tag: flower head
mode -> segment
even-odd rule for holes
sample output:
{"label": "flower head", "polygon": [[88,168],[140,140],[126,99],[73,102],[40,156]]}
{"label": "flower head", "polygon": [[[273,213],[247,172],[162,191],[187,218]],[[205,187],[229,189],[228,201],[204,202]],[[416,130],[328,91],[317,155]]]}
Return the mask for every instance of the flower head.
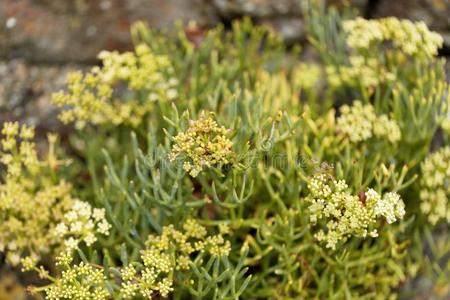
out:
{"label": "flower head", "polygon": [[359,101],[354,101],[352,106],[344,105],[341,108],[341,114],[337,120],[337,130],[348,137],[350,141],[355,143],[364,141],[374,137],[382,139],[387,139],[390,143],[394,143],[400,140],[401,136],[401,132],[399,127],[395,121],[390,119],[385,115],[376,115],[374,108],[371,104],[364,105]]}
{"label": "flower head", "polygon": [[183,169],[195,178],[205,167],[211,167],[217,165],[230,163],[232,155],[232,141],[228,138],[229,130],[222,126],[220,126],[210,117],[203,113],[198,120],[191,121],[187,130],[178,134],[174,139],[175,144],[169,157],[171,161],[175,161],[176,158],[180,156],[184,158]]}
{"label": "flower head", "polygon": [[220,235],[207,236],[206,228],[202,226],[195,220],[189,219],[183,225],[183,230],[178,230],[172,225],[163,227],[161,235],[150,235],[146,243],[146,248],[141,251],[142,268],[138,269],[131,265],[125,266],[121,272],[122,281],[121,294],[124,298],[129,299],[139,294],[145,297],[151,297],[156,291],[163,297],[167,297],[172,290],[174,282],[173,277],[173,272],[182,272],[190,269],[194,261],[193,257],[197,254],[208,254],[211,256],[224,256],[228,255],[231,249],[231,244]]}
{"label": "flower head", "polygon": [[399,195],[395,193],[387,193],[382,196],[373,189],[368,189],[364,194],[364,201],[357,195],[351,194],[345,181],[337,180],[326,174],[320,174],[315,176],[309,181],[308,186],[310,193],[306,200],[310,205],[309,207],[310,219],[313,224],[324,223],[326,230],[321,229],[315,235],[317,240],[326,242],[326,248],[335,249],[337,244],[341,241],[344,242],[352,236],[362,237],[364,238],[368,235],[374,237],[378,235],[376,227],[378,217],[384,217],[389,224],[403,217],[405,213],[404,204]]}
{"label": "flower head", "polygon": [[391,42],[393,48],[400,50],[408,55],[431,57],[437,55],[438,49],[443,45],[443,38],[437,33],[429,31],[429,30],[424,22],[413,22],[409,20],[400,20],[393,17],[383,18],[376,20],[368,20],[358,17],[357,19],[345,21],[343,26],[345,31],[348,33],[347,44],[354,49],[369,49],[378,43]]}
{"label": "flower head", "polygon": [[422,212],[427,215],[428,219],[431,224],[435,224],[441,220],[445,220],[450,223],[450,153],[450,147],[447,146],[428,156],[421,164],[421,172],[422,172],[420,181],[421,185],[420,197],[421,201],[420,207]]}
{"label": "flower head", "polygon": [[110,299],[110,294],[106,287],[106,277],[103,273],[104,270],[95,268],[92,265],[82,262],[77,265],[65,265],[65,269],[62,273],[60,278],[58,278],[49,286],[45,287],[44,291],[46,295],[46,299],[90,299],[103,300]]}
{"label": "flower head", "polygon": [[[56,105],[64,108],[60,115],[60,119],[65,123],[76,122],[78,127],[82,127],[86,123],[124,125],[135,127],[142,123],[143,118],[152,108],[152,102],[159,100],[175,100],[178,95],[177,89],[178,81],[174,76],[174,71],[167,56],[154,54],[147,45],[141,44],[136,47],[134,52],[119,53],[115,51],[102,51],[98,56],[102,63],[102,67],[95,66],[86,75],[79,72],[70,73],[67,78],[68,91],[55,93],[52,100]],[[143,101],[138,101],[136,97],[126,101],[121,101],[115,98],[114,90],[122,83],[126,83],[129,92],[138,94],[147,98]]]}
{"label": "flower head", "polygon": [[60,238],[65,238],[65,245],[68,250],[72,250],[77,248],[80,241],[84,241],[88,247],[97,241],[96,234],[108,235],[111,225],[106,221],[104,209],[92,208],[89,203],[78,200],[74,200],[71,209],[64,215],[64,219],[55,227],[54,234]]}

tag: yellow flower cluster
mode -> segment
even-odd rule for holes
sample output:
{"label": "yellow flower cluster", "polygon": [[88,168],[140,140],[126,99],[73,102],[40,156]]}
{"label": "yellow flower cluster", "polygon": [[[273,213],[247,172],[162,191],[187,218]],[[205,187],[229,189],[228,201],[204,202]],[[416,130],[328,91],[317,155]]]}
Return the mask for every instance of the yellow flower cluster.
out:
{"label": "yellow flower cluster", "polygon": [[202,226],[196,221],[191,219],[187,221],[183,226],[183,231],[176,230],[173,225],[164,227],[160,236],[149,236],[148,241],[146,243],[146,249],[142,251],[141,256],[143,263],[143,268],[139,273],[132,264],[123,268],[121,273],[123,282],[121,292],[122,297],[129,300],[139,294],[150,300],[156,291],[163,297],[167,297],[169,293],[173,290],[173,272],[177,270],[188,270],[193,262],[191,258],[194,253],[204,253],[213,256],[227,256],[231,250],[231,246],[230,242],[225,240],[221,234],[209,236],[207,234],[206,228]]}
{"label": "yellow flower cluster", "polygon": [[73,200],[70,196],[71,186],[64,182],[54,185],[42,188],[36,192],[28,189],[20,183],[8,181],[6,184],[0,186],[0,196],[3,202],[5,200],[9,202],[8,206],[0,208],[0,252],[6,252],[8,262],[13,265],[17,265],[23,255],[28,255],[36,257],[49,252],[54,248],[60,247],[62,241],[53,236],[51,233],[55,228],[56,224],[62,220],[63,215],[71,204]]}
{"label": "yellow flower cluster", "polygon": [[[1,132],[3,136],[1,143],[2,150],[0,153],[1,157],[0,162],[7,167],[7,176],[16,178],[20,176],[23,170],[25,169],[36,174],[38,167],[38,162],[35,144],[31,141],[34,137],[34,128],[25,125],[21,126],[16,122],[5,122]],[[17,141],[20,139],[20,143]],[[1,208],[1,201],[0,206]]]}
{"label": "yellow flower cluster", "polygon": [[202,114],[199,119],[190,121],[189,128],[184,132],[178,134],[174,139],[175,143],[169,156],[170,161],[175,161],[180,155],[183,159],[183,167],[185,171],[189,173],[192,177],[196,177],[204,168],[222,164],[228,164],[233,154],[232,147],[234,143],[228,138],[229,130],[222,126],[218,126],[216,121],[212,117]]}
{"label": "yellow flower cluster", "polygon": [[381,115],[377,116],[373,106],[369,104],[364,105],[359,101],[354,101],[352,106],[344,105],[340,109],[341,114],[337,120],[337,128],[338,132],[348,137],[350,141],[355,143],[364,141],[370,138],[375,137],[382,139],[387,139],[389,142],[394,143],[400,140],[401,136],[401,132],[399,127],[395,121],[390,119],[385,115]]}
{"label": "yellow flower cluster", "polygon": [[421,202],[420,207],[423,213],[427,215],[430,223],[434,225],[441,220],[445,220],[450,224],[450,204],[449,200],[450,196],[450,147],[447,146],[428,156],[423,162],[421,166],[421,187],[420,194]]}
{"label": "yellow flower cluster", "polygon": [[322,71],[320,66],[316,64],[300,63],[294,67],[292,75],[294,85],[302,88],[307,90],[310,89],[314,89],[320,81],[322,75]]}
{"label": "yellow flower cluster", "polygon": [[[74,201],[70,195],[71,187],[68,183],[61,181],[54,183],[45,175],[56,161],[51,150],[47,161],[39,161],[37,156],[35,143],[31,141],[34,135],[32,127],[21,126],[17,123],[5,123],[2,130],[3,137],[1,141],[2,149],[0,153],[0,163],[5,166],[6,172],[0,182],[0,252],[5,252],[8,262],[17,266],[22,256],[29,256],[35,259],[59,246],[62,242],[50,234],[61,220]],[[50,148],[54,149],[55,138],[49,138]],[[40,180],[35,180],[38,173]]]}
{"label": "yellow flower cluster", "polygon": [[[95,67],[88,73],[84,75],[80,72],[70,73],[67,79],[68,92],[59,92],[53,95],[53,102],[57,105],[64,108],[60,115],[61,120],[65,123],[76,121],[78,126],[83,126],[87,121],[96,124],[111,123],[115,125],[123,124],[135,127],[141,123],[143,118],[151,109],[153,101],[162,100],[174,100],[178,95],[177,89],[178,81],[174,76],[174,71],[167,56],[154,54],[148,46],[141,44],[136,47],[135,51],[122,53],[104,51],[99,54],[99,58],[102,62],[102,67]],[[124,101],[115,98],[115,91],[120,90],[119,93],[125,93],[128,100]],[[123,82],[127,84],[126,90],[123,86]]]}
{"label": "yellow flower cluster", "polygon": [[343,26],[344,30],[347,34],[347,45],[358,51],[350,54],[348,65],[327,65],[325,69],[328,81],[331,87],[336,88],[343,86],[349,86],[355,88],[366,88],[370,94],[374,91],[374,87],[380,84],[392,82],[396,80],[396,71],[386,63],[390,60],[385,58],[380,59],[379,54],[382,53],[382,49],[388,49],[389,57],[394,57],[402,59],[394,65],[405,63],[407,57],[426,58],[431,58],[437,55],[438,49],[443,43],[443,39],[439,34],[429,31],[425,24],[421,22],[414,23],[408,20],[399,20],[395,18],[386,18],[374,20],[367,20],[359,17],[353,20],[344,21]]}
{"label": "yellow flower cluster", "polygon": [[63,221],[58,224],[55,228],[55,235],[59,238],[64,240],[65,246],[67,251],[71,251],[77,248],[80,241],[84,241],[88,247],[98,240],[97,239],[96,234],[108,235],[111,226],[105,218],[105,209],[94,208],[88,203],[78,200],[74,200],[71,209],[64,216]]}
{"label": "yellow flower cluster", "polygon": [[102,300],[111,299],[110,294],[106,288],[106,277],[103,273],[103,268],[96,268],[92,265],[81,262],[80,264],[73,266],[69,264],[64,264],[65,269],[62,273],[60,278],[56,279],[51,285],[45,287],[44,291],[46,295],[46,299],[51,300],[73,299]]}
{"label": "yellow flower cluster", "polygon": [[395,74],[387,70],[385,66],[382,65],[378,59],[369,57],[367,58],[357,55],[353,55],[349,57],[350,66],[339,66],[339,68],[333,65],[328,65],[325,70],[326,72],[328,81],[331,86],[335,88],[345,85],[353,86],[357,86],[360,84],[366,88],[370,88],[378,85],[381,83],[390,82],[395,80]]}
{"label": "yellow flower cluster", "polygon": [[369,50],[378,43],[390,42],[394,48],[399,50],[408,55],[415,56],[419,56],[432,57],[437,55],[438,49],[443,43],[443,38],[437,33],[429,31],[429,30],[424,22],[413,22],[409,20],[401,20],[391,17],[374,20],[368,20],[358,17],[357,19],[344,21],[343,25],[344,31],[348,34],[347,43],[351,48]]}
{"label": "yellow flower cluster", "polygon": [[33,129],[26,126],[21,126],[17,123],[5,123],[2,130],[3,138],[0,142],[3,148],[0,154],[0,161],[5,167],[6,173],[0,182],[0,252],[5,252],[9,263],[16,266],[24,256],[26,258],[22,262],[28,265],[40,259],[41,255],[60,250],[64,247],[72,249],[78,245],[79,240],[83,240],[88,246],[97,240],[93,232],[108,234],[110,226],[105,219],[105,209],[93,209],[89,204],[73,198],[71,194],[72,186],[64,181],[53,182],[52,173],[59,163],[54,152],[56,140],[55,136],[49,136],[49,151],[47,159],[42,161],[37,157],[36,146],[31,140],[34,135]]}
{"label": "yellow flower cluster", "polygon": [[377,228],[377,217],[384,217],[389,224],[394,222],[398,219],[402,219],[405,213],[405,206],[399,195],[395,193],[387,193],[382,196],[373,189],[368,189],[366,192],[359,195],[353,195],[349,192],[347,184],[342,180],[336,180],[329,175],[324,174],[320,174],[315,176],[309,181],[308,186],[310,194],[306,199],[310,204],[309,209],[311,223],[316,224],[323,220],[326,230],[321,229],[315,234],[316,240],[325,242],[327,248],[335,249],[338,242],[344,242],[352,236],[362,237],[364,238],[368,235],[372,237],[378,236]]}

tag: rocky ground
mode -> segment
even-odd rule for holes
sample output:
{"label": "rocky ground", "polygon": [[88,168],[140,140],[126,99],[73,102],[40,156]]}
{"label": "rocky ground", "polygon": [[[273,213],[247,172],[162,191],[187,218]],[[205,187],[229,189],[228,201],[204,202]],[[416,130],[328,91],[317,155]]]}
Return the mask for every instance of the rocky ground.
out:
{"label": "rocky ground", "polygon": [[[42,132],[53,131],[60,131],[64,129],[56,119],[56,112],[50,104],[50,95],[63,87],[65,75],[72,70],[88,68],[96,63],[96,55],[102,49],[123,51],[131,48],[129,28],[134,21],[143,20],[154,27],[169,27],[177,20],[187,21],[194,20],[201,26],[209,27],[221,22],[228,23],[233,19],[248,15],[257,22],[271,25],[283,35],[288,42],[304,41],[303,23],[298,0],[94,0],[0,0],[0,124],[7,120],[19,119],[38,126]],[[364,17],[373,18],[392,16],[425,21],[429,27],[443,35],[446,45],[440,54],[450,57],[450,0],[328,0],[328,2],[339,5],[349,1]],[[0,300],[12,299],[3,292],[9,288],[2,285],[0,287]],[[20,289],[14,299],[23,299]]]}

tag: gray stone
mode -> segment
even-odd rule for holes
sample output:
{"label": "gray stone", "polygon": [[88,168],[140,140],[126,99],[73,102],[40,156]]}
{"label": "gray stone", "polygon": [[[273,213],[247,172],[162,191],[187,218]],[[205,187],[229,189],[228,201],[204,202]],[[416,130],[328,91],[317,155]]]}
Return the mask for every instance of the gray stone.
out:
{"label": "gray stone", "polygon": [[284,15],[294,15],[299,16],[300,12],[299,1],[295,0],[226,0],[214,0],[214,5],[220,14],[229,18],[238,15],[248,15],[253,17],[262,18]]}
{"label": "gray stone", "polygon": [[31,65],[27,63],[22,59],[16,59],[8,61],[0,61],[0,124],[8,120],[20,120],[29,124],[42,126],[49,130],[56,131],[62,126],[56,117],[57,113],[56,109],[51,103],[51,97],[52,93],[64,88],[66,74],[71,71],[87,69],[85,66],[70,64],[61,66],[55,65]]}
{"label": "gray stone", "polygon": [[168,27],[178,20],[184,21],[195,20],[202,24],[208,24],[214,22],[214,15],[205,0],[104,0],[94,1],[88,0],[66,1],[42,0],[0,0],[0,55],[7,59],[15,57],[19,57],[41,62],[61,62],[72,61],[93,62],[98,52],[104,49],[109,50],[113,49],[124,50],[130,48],[131,41],[129,30],[132,23],[138,20],[144,20],[154,27]]}
{"label": "gray stone", "polygon": [[276,18],[263,19],[259,23],[270,26],[282,35],[284,39],[287,43],[292,43],[304,39],[305,35],[304,22],[300,17],[280,17]]}

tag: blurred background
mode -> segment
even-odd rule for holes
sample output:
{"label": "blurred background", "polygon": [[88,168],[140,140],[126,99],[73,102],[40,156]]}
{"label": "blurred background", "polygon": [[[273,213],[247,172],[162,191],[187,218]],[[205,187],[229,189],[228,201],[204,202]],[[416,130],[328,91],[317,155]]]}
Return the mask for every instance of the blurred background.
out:
{"label": "blurred background", "polygon": [[[299,0],[90,0],[0,0],[0,124],[8,120],[20,120],[37,126],[38,132],[56,131],[62,133],[66,130],[56,118],[56,112],[50,103],[51,93],[64,87],[64,78],[69,71],[78,69],[85,70],[98,63],[95,56],[103,49],[124,51],[132,48],[129,30],[132,23],[138,20],[144,20],[151,26],[159,28],[170,28],[178,20],[185,22],[194,21],[202,28],[209,28],[221,23],[228,27],[233,19],[249,16],[257,23],[269,25],[279,32],[289,44],[300,43],[303,48],[303,53],[307,55],[310,51],[306,41]],[[450,57],[450,0],[327,0],[328,4],[340,6],[348,4],[358,10],[360,15],[369,18],[392,16],[423,21],[433,30],[439,32],[444,38],[445,44],[439,55]],[[24,290],[17,285],[20,280],[14,272],[0,269],[0,300],[26,299]],[[446,65],[450,76],[450,64]]]}
{"label": "blurred background", "polygon": [[[97,63],[96,54],[103,49],[124,51],[132,48],[129,31],[130,25],[137,20],[143,20],[153,27],[164,28],[171,27],[177,19],[186,22],[193,20],[204,29],[220,23],[229,25],[232,20],[247,15],[257,23],[263,23],[272,26],[283,35],[288,43],[303,43],[303,53],[308,53],[300,10],[299,0],[54,0],[0,0],[0,122],[12,119],[21,119],[41,126],[48,130],[58,130],[58,123],[49,101],[52,92],[63,87],[65,74],[72,69],[86,69]],[[431,29],[437,31],[443,35],[446,45],[440,54],[450,56],[450,0],[327,0],[329,4],[341,6],[347,3],[359,11],[360,15],[369,18],[392,16],[425,21]]]}

